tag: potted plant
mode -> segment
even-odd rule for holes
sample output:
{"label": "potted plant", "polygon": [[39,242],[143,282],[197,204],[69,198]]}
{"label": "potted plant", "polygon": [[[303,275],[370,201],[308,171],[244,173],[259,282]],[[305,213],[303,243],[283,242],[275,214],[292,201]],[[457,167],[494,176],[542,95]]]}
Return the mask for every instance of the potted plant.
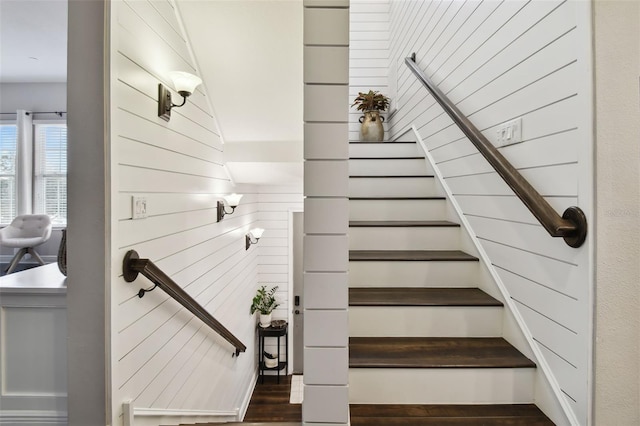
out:
{"label": "potted plant", "polygon": [[259,289],[258,289],[252,301],[252,304],[250,310],[252,316],[256,311],[260,313],[260,327],[266,328],[270,326],[271,322],[271,317],[272,311],[279,305],[275,298],[275,293],[279,286],[275,286],[267,291],[264,285]]}
{"label": "potted plant", "polygon": [[384,136],[383,122],[384,118],[380,116],[380,111],[386,111],[390,103],[389,98],[377,91],[369,90],[368,93],[359,92],[358,96],[354,100],[352,107],[356,106],[356,110],[363,111],[364,115],[360,117],[359,122],[361,123],[360,136],[361,141],[368,142],[379,142],[383,140]]}

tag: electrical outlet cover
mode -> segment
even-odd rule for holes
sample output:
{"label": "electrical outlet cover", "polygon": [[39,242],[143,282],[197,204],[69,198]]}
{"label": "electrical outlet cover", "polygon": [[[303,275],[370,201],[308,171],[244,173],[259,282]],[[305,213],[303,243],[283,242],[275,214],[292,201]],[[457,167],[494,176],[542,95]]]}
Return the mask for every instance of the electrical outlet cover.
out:
{"label": "electrical outlet cover", "polygon": [[498,126],[497,130],[497,134],[496,145],[500,147],[522,142],[522,117],[506,122]]}
{"label": "electrical outlet cover", "polygon": [[147,217],[147,201],[146,197],[132,196],[132,215],[133,219],[139,219]]}

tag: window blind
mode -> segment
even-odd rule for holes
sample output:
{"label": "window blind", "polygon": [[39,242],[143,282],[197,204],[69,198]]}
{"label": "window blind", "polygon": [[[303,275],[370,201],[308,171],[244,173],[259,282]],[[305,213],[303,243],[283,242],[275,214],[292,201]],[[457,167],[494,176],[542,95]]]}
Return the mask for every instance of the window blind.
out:
{"label": "window blind", "polygon": [[53,224],[65,224],[67,219],[67,127],[63,124],[36,124],[35,129],[34,202],[35,212],[50,215]]}
{"label": "window blind", "polygon": [[17,207],[16,180],[16,155],[17,129],[16,125],[0,125],[0,223],[7,224],[11,222],[16,215]]}

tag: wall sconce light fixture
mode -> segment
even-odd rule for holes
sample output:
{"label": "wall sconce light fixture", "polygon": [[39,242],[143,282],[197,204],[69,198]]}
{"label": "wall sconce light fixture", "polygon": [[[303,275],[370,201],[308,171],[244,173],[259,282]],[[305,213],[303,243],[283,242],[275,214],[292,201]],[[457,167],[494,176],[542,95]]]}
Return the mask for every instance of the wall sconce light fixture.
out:
{"label": "wall sconce light fixture", "polygon": [[246,244],[246,248],[244,249],[248,250],[250,246],[250,245],[255,244],[258,242],[262,235],[264,231],[264,229],[260,228],[254,228],[249,231],[249,233],[245,235]]}
{"label": "wall sconce light fixture", "polygon": [[241,199],[243,195],[234,193],[223,197],[227,204],[231,207],[231,211],[226,211],[225,205],[223,201],[217,201],[217,222],[219,222],[224,218],[225,214],[233,214]]}
{"label": "wall sconce light fixture", "polygon": [[184,98],[182,104],[172,104],[171,92],[165,86],[160,83],[158,86],[158,116],[167,121],[169,121],[171,116],[171,109],[175,107],[181,107],[186,103],[186,99],[195,91],[196,87],[202,83],[202,81],[198,76],[186,72],[176,71],[168,73],[173,82],[175,90]]}

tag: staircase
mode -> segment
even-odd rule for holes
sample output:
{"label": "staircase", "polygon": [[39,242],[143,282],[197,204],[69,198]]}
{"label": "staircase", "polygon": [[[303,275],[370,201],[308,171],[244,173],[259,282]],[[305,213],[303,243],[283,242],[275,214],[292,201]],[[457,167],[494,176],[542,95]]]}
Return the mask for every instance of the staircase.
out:
{"label": "staircase", "polygon": [[503,303],[478,288],[481,272],[478,257],[462,249],[465,244],[454,214],[415,142],[371,143],[352,142],[350,146],[349,179],[350,202],[349,379],[352,425],[402,425],[425,424],[456,425],[550,425],[554,424],[532,403],[534,399],[535,364],[502,338]]}

